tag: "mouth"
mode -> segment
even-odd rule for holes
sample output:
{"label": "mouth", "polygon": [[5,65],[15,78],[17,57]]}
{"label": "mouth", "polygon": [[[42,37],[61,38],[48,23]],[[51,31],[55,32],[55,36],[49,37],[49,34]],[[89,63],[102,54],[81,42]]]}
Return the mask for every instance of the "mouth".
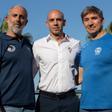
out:
{"label": "mouth", "polygon": [[95,27],[88,27],[89,32],[90,31],[94,31],[95,29]]}
{"label": "mouth", "polygon": [[59,28],[55,27],[57,28],[53,28],[54,31],[59,31]]}
{"label": "mouth", "polygon": [[14,23],[15,27],[20,28],[21,26],[21,24],[19,23],[15,23],[15,25]]}
{"label": "mouth", "polygon": [[13,25],[16,27],[14,28],[18,28],[22,27],[18,24]]}

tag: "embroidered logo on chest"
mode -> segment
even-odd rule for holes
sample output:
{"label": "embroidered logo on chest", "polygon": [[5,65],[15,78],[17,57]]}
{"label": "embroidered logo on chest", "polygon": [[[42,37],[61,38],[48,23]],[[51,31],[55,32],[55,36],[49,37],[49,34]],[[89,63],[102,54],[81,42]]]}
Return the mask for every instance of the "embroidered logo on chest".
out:
{"label": "embroidered logo on chest", "polygon": [[16,49],[17,48],[13,45],[9,45],[7,49],[8,52],[14,52]]}
{"label": "embroidered logo on chest", "polygon": [[70,47],[68,47],[69,54],[70,53],[72,52],[72,48]]}
{"label": "embroidered logo on chest", "polygon": [[102,48],[101,47],[97,47],[94,52],[95,52],[95,55],[100,55],[102,51]]}

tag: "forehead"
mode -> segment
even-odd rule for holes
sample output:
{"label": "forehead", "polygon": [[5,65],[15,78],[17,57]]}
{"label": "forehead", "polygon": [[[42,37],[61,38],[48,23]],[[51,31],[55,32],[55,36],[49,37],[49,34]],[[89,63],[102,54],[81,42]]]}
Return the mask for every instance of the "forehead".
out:
{"label": "forehead", "polygon": [[84,18],[91,17],[97,17],[95,16],[100,17],[99,14],[95,13],[87,13],[84,17]]}
{"label": "forehead", "polygon": [[63,20],[63,16],[61,12],[57,11],[53,11],[48,14],[48,19],[55,18],[62,18]]}
{"label": "forehead", "polygon": [[19,7],[15,7],[11,9],[10,8],[9,14],[19,14],[25,16],[27,16],[26,12],[23,8]]}

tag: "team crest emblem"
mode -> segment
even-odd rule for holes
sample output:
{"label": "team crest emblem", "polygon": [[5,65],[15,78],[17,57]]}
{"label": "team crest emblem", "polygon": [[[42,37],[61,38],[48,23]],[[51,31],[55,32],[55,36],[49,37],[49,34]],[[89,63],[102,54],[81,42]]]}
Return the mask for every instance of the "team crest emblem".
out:
{"label": "team crest emblem", "polygon": [[95,50],[95,55],[100,55],[102,51],[102,48],[101,47],[97,47]]}
{"label": "team crest emblem", "polygon": [[7,49],[8,52],[14,52],[16,49],[17,48],[13,45],[9,45]]}
{"label": "team crest emblem", "polygon": [[68,50],[71,54],[72,48],[71,47],[68,47]]}

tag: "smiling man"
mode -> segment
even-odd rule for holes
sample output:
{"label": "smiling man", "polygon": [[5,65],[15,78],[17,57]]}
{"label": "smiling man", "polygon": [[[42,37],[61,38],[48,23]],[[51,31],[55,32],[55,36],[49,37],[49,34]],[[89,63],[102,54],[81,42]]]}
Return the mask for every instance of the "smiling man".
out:
{"label": "smiling man", "polygon": [[106,30],[103,30],[103,25],[104,19],[103,14],[101,10],[95,6],[88,6],[82,11],[81,16],[83,23],[88,33],[88,39],[87,43],[84,44],[81,50],[80,66],[79,77],[79,82],[83,81],[82,86],[82,93],[80,105],[80,112],[112,112],[112,96],[111,98],[112,92],[111,86],[112,84],[112,35],[109,34],[104,31]]}

